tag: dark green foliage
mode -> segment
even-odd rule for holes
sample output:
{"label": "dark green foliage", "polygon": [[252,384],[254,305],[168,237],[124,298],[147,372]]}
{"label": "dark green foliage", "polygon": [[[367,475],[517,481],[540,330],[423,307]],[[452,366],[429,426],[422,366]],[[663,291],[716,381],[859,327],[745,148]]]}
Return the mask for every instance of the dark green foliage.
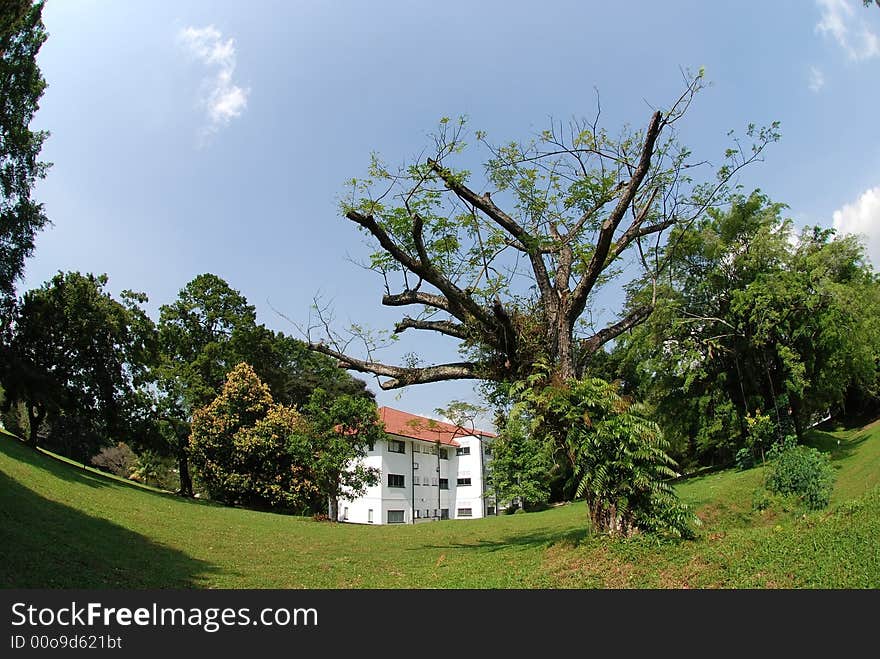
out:
{"label": "dark green foliage", "polygon": [[136,456],[132,471],[128,476],[130,480],[168,491],[172,491],[178,486],[178,479],[173,459],[152,449],[146,449]]}
{"label": "dark green foliage", "polygon": [[303,510],[323,510],[329,498],[331,502],[331,518],[335,520],[338,498],[360,496],[367,486],[378,483],[376,470],[352,462],[365,455],[367,447],[385,438],[374,402],[366,398],[343,395],[334,397],[320,389],[316,390],[301,414],[294,409],[274,402],[268,388],[248,364],[242,362],[231,371],[220,395],[206,407],[196,410],[193,416],[189,452],[202,482],[212,498],[226,503]]}
{"label": "dark green foliage", "polygon": [[736,467],[740,470],[744,470],[749,469],[755,466],[755,458],[751,448],[743,447],[737,451],[735,458]]}
{"label": "dark green foliage", "polygon": [[47,36],[42,20],[43,2],[33,3],[29,0],[4,0],[0,6],[0,126],[0,326],[6,326],[15,300],[14,285],[22,273],[25,259],[33,252],[35,234],[48,223],[42,205],[32,200],[31,193],[37,180],[44,178],[49,165],[36,160],[48,135],[47,131],[31,131],[29,127],[46,85],[36,61],[37,55]]}
{"label": "dark green foliage", "polygon": [[307,405],[302,410],[306,420],[290,438],[288,449],[307,472],[319,495],[313,506],[321,511],[329,500],[329,516],[332,521],[338,520],[338,502],[339,498],[352,499],[363,495],[368,487],[379,483],[379,472],[361,463],[368,449],[388,437],[380,425],[376,402],[363,396],[335,395],[318,387],[312,394]]}
{"label": "dark green foliage", "polygon": [[828,455],[820,452],[814,448],[796,445],[794,437],[789,436],[783,444],[773,447],[769,454],[772,464],[766,480],[766,487],[772,492],[784,495],[793,495],[799,498],[808,509],[815,510],[823,508],[829,504],[835,478],[835,474]]}
{"label": "dark green foliage", "polygon": [[178,459],[181,493],[192,495],[192,485],[189,473],[187,448],[190,434],[190,419],[194,410],[207,405],[220,393],[227,375],[236,364],[243,362],[250,364],[260,379],[270,388],[274,400],[281,405],[303,407],[318,385],[335,395],[348,394],[373,398],[363,383],[337,368],[333,360],[308,350],[302,342],[257,324],[255,310],[242,294],[218,276],[207,273],[196,277],[181,290],[176,301],[160,308],[159,333],[162,358],[153,374],[159,390],[158,411],[168,448]]}
{"label": "dark green foliage", "polygon": [[692,537],[691,526],[699,521],[678,500],[669,481],[677,475],[673,469],[675,462],[665,453],[668,446],[658,425],[650,419],[646,408],[623,397],[616,385],[597,378],[588,378],[559,384],[539,374],[522,385],[522,396],[534,421],[534,431],[567,453],[574,466],[578,482],[576,496],[585,498],[593,528],[623,538],[639,531]]}
{"label": "dark green foliage", "polygon": [[11,359],[4,381],[8,405],[21,400],[26,406],[31,444],[43,443],[84,463],[103,446],[122,441],[134,445],[148,443],[152,428],[147,412],[147,398],[142,388],[156,355],[154,325],[140,306],[148,299],[143,294],[124,291],[118,301],[105,290],[107,277],[74,272],[58,274],[40,288],[27,292],[18,308],[10,350]]}
{"label": "dark green foliage", "polygon": [[529,420],[518,409],[508,419],[500,434],[491,444],[492,456],[487,477],[487,493],[494,497],[500,506],[518,503],[521,509],[544,503],[550,500],[550,486],[554,470],[553,447],[546,441],[531,432]]}
{"label": "dark green foliage", "polygon": [[[629,390],[651,403],[673,445],[675,454],[685,463],[728,464],[742,447],[752,451],[754,460],[760,459],[762,450],[790,431],[800,436],[810,425],[827,414],[841,414],[850,401],[861,401],[859,406],[868,410],[880,391],[880,284],[865,261],[863,248],[853,236],[837,237],[832,230],[807,227],[792,244],[791,221],[782,217],[783,207],[757,192],[746,198],[738,197],[727,211],[713,210],[692,226],[674,230],[676,250],[665,285],[658,290],[658,307],[647,323],[621,338],[611,358]],[[776,434],[756,442],[750,435],[749,419],[760,416],[773,425]]]}

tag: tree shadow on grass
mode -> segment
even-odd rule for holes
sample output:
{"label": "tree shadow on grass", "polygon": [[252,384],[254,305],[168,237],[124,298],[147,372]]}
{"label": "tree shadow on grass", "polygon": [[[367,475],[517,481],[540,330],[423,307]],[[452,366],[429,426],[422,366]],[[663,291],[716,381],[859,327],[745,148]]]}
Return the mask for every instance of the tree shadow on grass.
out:
{"label": "tree shadow on grass", "polygon": [[73,508],[45,499],[0,471],[0,588],[48,588],[52,589],[83,588],[96,589],[109,588],[143,589],[148,588],[199,588],[207,576],[217,571],[216,567],[171,548],[157,544],[145,537],[106,520],[87,515]]}
{"label": "tree shadow on grass", "polygon": [[447,544],[431,544],[412,548],[412,550],[435,549],[473,549],[493,552],[513,547],[546,547],[561,544],[577,547],[589,536],[588,529],[584,528],[575,528],[571,529],[539,529],[529,533],[513,535],[496,540],[478,539],[471,542],[451,542]]}

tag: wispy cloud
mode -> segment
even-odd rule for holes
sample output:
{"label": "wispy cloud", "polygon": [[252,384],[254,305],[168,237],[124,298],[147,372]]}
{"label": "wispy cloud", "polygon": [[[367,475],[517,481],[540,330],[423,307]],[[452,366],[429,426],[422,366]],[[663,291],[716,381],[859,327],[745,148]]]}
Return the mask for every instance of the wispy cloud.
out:
{"label": "wispy cloud", "polygon": [[852,60],[864,60],[880,56],[880,37],[869,27],[864,18],[864,14],[860,12],[847,0],[816,0],[821,12],[821,18],[815,30],[827,37],[833,38]]}
{"label": "wispy cloud", "polygon": [[880,185],[863,192],[856,201],[841,208],[833,213],[833,226],[840,233],[849,233],[861,235],[866,239],[867,253],[876,270],[880,270]]}
{"label": "wispy cloud", "polygon": [[808,87],[812,92],[817,93],[825,86],[825,77],[821,70],[815,67],[810,68]]}
{"label": "wispy cloud", "polygon": [[235,42],[233,38],[224,39],[222,33],[212,25],[200,28],[186,27],[178,32],[178,39],[185,48],[208,68],[210,73],[203,81],[200,102],[206,109],[208,123],[204,128],[205,136],[215,133],[243,113],[246,108],[250,90],[236,85],[233,80],[236,63],[236,55]]}

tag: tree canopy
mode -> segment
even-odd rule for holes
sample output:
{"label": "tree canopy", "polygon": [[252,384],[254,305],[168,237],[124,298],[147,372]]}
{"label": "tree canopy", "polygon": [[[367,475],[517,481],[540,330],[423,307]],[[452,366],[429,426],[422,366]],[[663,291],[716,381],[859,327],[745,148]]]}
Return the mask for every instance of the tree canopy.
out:
{"label": "tree canopy", "polygon": [[31,131],[30,123],[39,106],[46,84],[36,61],[37,55],[47,36],[42,20],[43,3],[29,0],[3,0],[0,15],[0,320],[8,324],[15,297],[15,282],[22,275],[25,259],[33,252],[35,234],[48,223],[42,204],[32,200],[32,190],[37,180],[45,176],[49,164],[37,160],[48,131]]}
{"label": "tree canopy", "polygon": [[3,382],[9,403],[20,400],[26,403],[30,426],[30,442],[35,446],[39,442],[41,425],[47,423],[49,445],[62,447],[62,452],[85,461],[100,447],[123,440],[137,442],[139,435],[148,432],[146,400],[141,388],[155,359],[154,325],[140,306],[148,300],[144,294],[125,290],[118,301],[105,289],[108,277],[73,272],[58,274],[40,288],[26,292],[17,310],[11,347],[11,361]]}
{"label": "tree canopy", "polygon": [[[356,329],[368,347],[365,357],[347,353],[352,340],[323,322],[324,335],[311,337],[311,348],[335,358],[346,368],[383,377],[383,389],[454,379],[479,379],[508,382],[525,378],[537,362],[549,363],[563,380],[580,376],[598,348],[645,320],[654,308],[656,282],[667,264],[664,238],[669,229],[694,222],[712,204],[724,200],[731,178],[743,167],[759,159],[766,146],[778,138],[775,124],[762,130],[750,125],[745,143],[735,139],[720,170],[698,182],[694,177],[701,163],[677,141],[676,128],[703,84],[701,73],[688,80],[684,91],[668,109],[654,111],[643,130],[623,129],[617,137],[599,125],[600,117],[552,126],[528,142],[493,145],[482,130],[468,135],[465,121],[442,120],[429,155],[395,170],[374,156],[367,178],[351,180],[351,193],[342,206],[345,217],[370,236],[377,246],[368,266],[381,275],[385,283],[384,306],[419,308],[418,314],[400,319],[393,331],[424,330],[457,339],[464,361],[429,365],[416,359],[399,367],[377,361],[368,336]],[[594,294],[620,271],[624,255],[632,255],[641,268],[628,289],[632,303],[626,313],[603,328],[592,326],[589,311]],[[455,163],[465,157],[470,137],[489,152],[481,178]]]}
{"label": "tree canopy", "polygon": [[875,330],[880,313],[880,286],[865,260],[863,247],[854,236],[836,236],[832,230],[809,226],[796,236],[782,213],[785,207],[756,192],[748,197],[738,197],[728,210],[713,210],[692,226],[677,232],[679,246],[676,260],[670,267],[659,310],[645,325],[621,337],[611,359],[630,390],[653,403],[679,454],[696,460],[729,459],[747,441],[749,419],[769,414],[780,440],[789,430],[798,434],[823,416],[877,396],[880,372],[880,334]]}
{"label": "tree canopy", "polygon": [[308,350],[302,342],[257,323],[255,309],[242,294],[217,275],[205,272],[187,283],[173,303],[161,306],[158,330],[161,359],[153,374],[159,390],[158,413],[169,444],[177,455],[182,493],[192,495],[192,485],[188,464],[189,423],[194,411],[209,404],[222,390],[228,373],[239,363],[246,362],[269,388],[275,401],[283,405],[303,408],[317,385],[334,395],[346,394],[372,398],[364,383],[337,369],[331,360]]}

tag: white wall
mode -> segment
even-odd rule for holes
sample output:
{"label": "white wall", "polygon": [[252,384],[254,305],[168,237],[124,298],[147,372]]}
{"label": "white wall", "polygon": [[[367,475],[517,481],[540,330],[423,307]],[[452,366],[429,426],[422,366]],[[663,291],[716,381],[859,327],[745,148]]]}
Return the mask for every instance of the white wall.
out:
{"label": "white wall", "polygon": [[[457,456],[455,447],[440,445],[447,450],[448,459],[438,459],[438,455],[413,450],[413,444],[422,449],[429,449],[436,444],[406,438],[394,437],[405,442],[406,452],[402,454],[389,451],[387,442],[379,442],[363,461],[367,465],[381,469],[380,485],[369,488],[364,496],[352,501],[340,500],[340,514],[348,510],[347,522],[368,524],[369,510],[373,511],[373,524],[387,524],[389,510],[404,510],[404,524],[412,524],[416,510],[415,522],[439,518],[441,509],[448,509],[450,519],[457,519],[457,509],[471,507],[473,518],[484,517],[486,503],[481,495],[483,491],[483,471],[481,467],[481,443],[478,437],[456,437],[459,444],[470,448],[470,455]],[[388,474],[404,475],[404,488],[388,488]],[[472,480],[470,486],[457,486],[457,479],[468,474]],[[448,490],[441,490],[438,483],[442,477],[448,480]],[[414,477],[418,478],[418,484],[414,484]]]}

